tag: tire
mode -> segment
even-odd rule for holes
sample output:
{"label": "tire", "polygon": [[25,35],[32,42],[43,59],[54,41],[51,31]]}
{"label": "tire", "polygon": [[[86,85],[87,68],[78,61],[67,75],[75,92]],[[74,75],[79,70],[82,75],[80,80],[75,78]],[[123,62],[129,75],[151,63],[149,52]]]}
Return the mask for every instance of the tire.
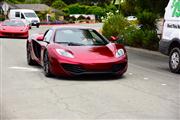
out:
{"label": "tire", "polygon": [[170,51],[169,60],[169,67],[171,71],[171,72],[176,73],[180,73],[180,48],[174,47],[176,48],[174,48]]}
{"label": "tire", "polygon": [[35,26],[38,28],[39,28],[39,25]]}
{"label": "tire", "polygon": [[27,48],[27,61],[28,65],[35,65],[37,63],[32,59],[30,49],[30,45],[28,43]]}
{"label": "tire", "polygon": [[46,51],[43,58],[43,67],[44,75],[47,77],[52,77],[52,74],[50,70],[50,64],[48,54],[48,52]]}

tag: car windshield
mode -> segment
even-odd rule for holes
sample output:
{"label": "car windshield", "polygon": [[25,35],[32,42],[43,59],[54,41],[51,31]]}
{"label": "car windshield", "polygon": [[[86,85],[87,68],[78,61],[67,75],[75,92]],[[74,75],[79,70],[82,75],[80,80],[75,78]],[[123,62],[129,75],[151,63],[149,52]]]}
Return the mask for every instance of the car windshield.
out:
{"label": "car windshield", "polygon": [[61,29],[56,31],[55,40],[56,43],[72,45],[78,46],[79,45],[93,46],[94,45],[104,45],[108,44],[108,41],[99,34],[94,30],[88,29]]}
{"label": "car windshield", "polygon": [[24,13],[26,17],[30,18],[34,18],[37,17],[35,13]]}
{"label": "car windshield", "polygon": [[25,25],[22,21],[18,21],[12,20],[11,21],[7,21],[3,22],[3,24],[1,25],[6,26],[25,26]]}

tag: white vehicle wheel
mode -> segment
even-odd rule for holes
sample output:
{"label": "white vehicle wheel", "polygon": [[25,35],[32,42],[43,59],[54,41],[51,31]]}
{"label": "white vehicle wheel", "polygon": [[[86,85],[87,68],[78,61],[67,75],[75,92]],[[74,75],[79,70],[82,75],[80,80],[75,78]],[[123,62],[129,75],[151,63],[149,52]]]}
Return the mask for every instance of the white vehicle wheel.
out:
{"label": "white vehicle wheel", "polygon": [[170,53],[169,60],[169,64],[170,70],[174,73],[179,73],[180,71],[180,48],[176,48],[178,47],[174,48],[173,48]]}

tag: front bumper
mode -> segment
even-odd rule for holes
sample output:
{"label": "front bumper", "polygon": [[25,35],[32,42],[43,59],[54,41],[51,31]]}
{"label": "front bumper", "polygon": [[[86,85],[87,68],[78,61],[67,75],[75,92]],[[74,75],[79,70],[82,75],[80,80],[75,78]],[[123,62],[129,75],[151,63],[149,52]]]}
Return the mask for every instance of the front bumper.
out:
{"label": "front bumper", "polygon": [[169,48],[172,41],[170,40],[161,39],[159,43],[159,51],[163,54],[168,55],[169,53]]}
{"label": "front bumper", "polygon": [[12,32],[0,31],[0,37],[9,37],[22,38],[27,38],[29,35],[28,31],[22,32]]}
{"label": "front bumper", "polygon": [[63,76],[72,76],[76,75],[93,74],[110,74],[121,75],[127,71],[128,64],[127,62],[127,58],[123,58],[125,59],[115,61],[113,62],[108,62],[100,63],[96,62],[92,63],[75,63],[67,61],[59,61],[55,59],[51,60],[51,70],[53,74]]}

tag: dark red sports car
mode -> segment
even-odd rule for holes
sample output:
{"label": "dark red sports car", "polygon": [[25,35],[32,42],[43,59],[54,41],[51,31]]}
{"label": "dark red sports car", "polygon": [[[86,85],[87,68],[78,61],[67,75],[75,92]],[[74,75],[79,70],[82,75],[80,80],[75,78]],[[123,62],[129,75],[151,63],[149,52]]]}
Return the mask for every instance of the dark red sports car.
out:
{"label": "dark red sports car", "polygon": [[27,25],[23,20],[17,19],[19,20],[15,19],[11,19],[13,20],[6,20],[1,23],[0,24],[0,37],[11,37],[24,38],[28,38],[29,34],[29,25]]}
{"label": "dark red sports car", "polygon": [[94,30],[89,28],[73,27],[67,27],[55,27],[50,29],[46,31],[44,35],[34,35],[30,37],[27,41],[27,61],[29,65],[35,64],[39,64],[43,66],[44,72],[46,76],[56,75],[65,76],[69,76],[87,74],[113,74],[121,76],[122,74],[126,72],[127,68],[127,54],[125,49],[123,45],[119,44],[112,43],[104,37]]}

